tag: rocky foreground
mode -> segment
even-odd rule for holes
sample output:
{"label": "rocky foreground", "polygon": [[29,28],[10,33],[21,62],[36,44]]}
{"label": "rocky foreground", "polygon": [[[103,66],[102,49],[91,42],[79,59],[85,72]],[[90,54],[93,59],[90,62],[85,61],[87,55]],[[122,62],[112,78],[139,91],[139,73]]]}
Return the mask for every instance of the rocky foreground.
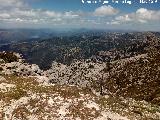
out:
{"label": "rocky foreground", "polygon": [[[20,120],[24,119],[29,120],[160,120],[160,107],[158,103],[158,91],[155,98],[156,102],[146,99],[138,99],[133,95],[119,94],[123,91],[124,93],[128,92],[131,93],[130,89],[128,89],[129,85],[135,85],[133,84],[119,84],[119,86],[113,82],[107,83],[106,80],[114,78],[114,75],[119,76],[124,69],[130,69],[125,65],[131,64],[131,67],[135,66],[135,62],[140,61],[146,62],[149,68],[150,66],[148,56],[146,54],[137,56],[132,58],[114,62],[110,63],[112,70],[105,70],[108,72],[104,72],[106,67],[106,63],[94,63],[90,60],[82,61],[76,61],[69,66],[54,62],[51,69],[46,71],[41,71],[37,65],[32,65],[25,63],[19,54],[2,52],[0,56],[0,119],[5,120]],[[143,86],[146,85],[143,81],[136,81],[133,79],[136,85],[142,86],[137,89],[144,89]],[[127,83],[127,78],[128,77],[124,76],[123,82]],[[139,94],[138,98],[145,97]],[[140,65],[138,64],[135,69],[139,68]],[[105,77],[105,81],[102,81],[102,77]],[[147,93],[150,90],[146,87]],[[156,85],[155,90],[159,90]],[[155,64],[155,61],[150,61]],[[126,73],[131,74],[131,71]],[[158,83],[158,78],[157,80],[156,84]],[[102,88],[103,91],[99,90]],[[102,83],[106,86],[100,84]],[[100,93],[103,92],[103,95]],[[102,82],[98,82],[101,80]],[[154,69],[158,70],[157,68]]]}

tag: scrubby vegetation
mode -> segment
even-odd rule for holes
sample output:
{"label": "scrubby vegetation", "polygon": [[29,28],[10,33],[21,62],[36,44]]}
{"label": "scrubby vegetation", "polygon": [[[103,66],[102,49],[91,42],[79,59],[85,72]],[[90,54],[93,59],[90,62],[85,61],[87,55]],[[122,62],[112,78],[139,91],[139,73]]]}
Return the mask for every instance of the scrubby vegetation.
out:
{"label": "scrubby vegetation", "polygon": [[160,89],[159,85],[160,79],[160,68],[159,70],[160,65],[159,60],[160,62],[160,53],[159,48],[156,43],[158,43],[159,39],[157,39],[153,36],[151,37],[149,37],[151,44],[148,50],[147,57],[145,58],[141,58],[135,61],[133,60],[134,58],[127,61],[120,67],[118,67],[118,64],[124,61],[122,60],[118,61],[114,63],[114,67],[115,69],[111,71],[110,77],[111,78],[107,80],[105,84],[106,88],[107,89],[111,92],[116,94],[118,96],[128,97],[133,98],[137,100],[145,100],[152,103],[159,105],[160,105]]}
{"label": "scrubby vegetation", "polygon": [[[154,120],[159,119],[158,114],[157,114],[160,110],[159,106],[153,105],[149,103],[142,101],[136,101],[133,99],[125,99],[121,97],[109,96],[97,96],[90,91],[86,89],[82,89],[75,86],[59,85],[51,85],[47,86],[41,85],[36,81],[34,77],[30,78],[11,75],[1,75],[6,79],[0,84],[5,83],[9,85],[15,85],[6,91],[1,91],[0,99],[3,104],[1,103],[2,111],[0,113],[2,115],[2,119],[5,117],[11,118],[28,119],[32,116],[38,119],[43,119],[46,117],[52,119],[74,119],[78,118],[82,120],[84,119],[87,120],[99,119],[103,118],[104,120],[109,119],[113,119],[120,120],[125,120],[129,119],[131,120],[135,119],[140,120],[152,119]],[[11,110],[9,116],[7,111]],[[106,114],[106,117],[103,115]]]}
{"label": "scrubby vegetation", "polygon": [[18,57],[16,55],[15,56],[13,52],[0,52],[0,59],[4,60],[6,63],[14,62],[18,61]]}

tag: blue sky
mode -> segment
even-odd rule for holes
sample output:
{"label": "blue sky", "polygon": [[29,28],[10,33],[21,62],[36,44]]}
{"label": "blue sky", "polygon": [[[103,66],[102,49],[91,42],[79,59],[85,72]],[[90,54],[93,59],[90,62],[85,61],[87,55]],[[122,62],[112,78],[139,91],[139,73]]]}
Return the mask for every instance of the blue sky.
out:
{"label": "blue sky", "polygon": [[[144,4],[140,4],[138,0],[129,0],[133,3],[131,5],[127,4],[121,4],[119,0],[118,4],[111,2],[113,0],[108,0],[109,2],[108,4],[103,4],[103,0],[100,2],[95,4],[95,3],[88,4],[86,0],[83,1],[86,3],[82,3],[82,0],[0,0],[0,28],[64,28],[62,29],[69,28],[81,28],[104,29],[127,29],[140,30],[144,31],[145,30],[149,30],[160,31],[160,0],[157,1],[157,3],[149,4],[150,3]],[[94,0],[89,0],[92,1]],[[152,0],[155,1],[157,0]]]}
{"label": "blue sky", "polygon": [[[45,3],[44,0],[39,0],[38,4],[36,1],[31,2],[31,6],[35,8],[40,8],[53,10],[62,11],[66,11],[71,10],[75,11],[77,10],[92,11],[96,9],[96,8],[101,6],[104,5],[112,5],[112,6],[128,12],[134,11],[138,8],[156,9],[160,9],[160,2],[159,2],[152,4],[140,4],[140,2],[134,2],[136,1],[140,1],[138,0],[131,0],[132,4],[131,5],[125,4],[115,4],[111,2],[111,1],[113,0],[109,0],[110,2],[109,4],[103,4],[103,0],[101,0],[102,1],[96,4],[87,4],[87,0],[83,0],[86,2],[84,3],[82,3],[82,0],[45,0]],[[95,0],[91,0],[93,1]],[[98,0],[96,0],[98,1],[100,0]]]}

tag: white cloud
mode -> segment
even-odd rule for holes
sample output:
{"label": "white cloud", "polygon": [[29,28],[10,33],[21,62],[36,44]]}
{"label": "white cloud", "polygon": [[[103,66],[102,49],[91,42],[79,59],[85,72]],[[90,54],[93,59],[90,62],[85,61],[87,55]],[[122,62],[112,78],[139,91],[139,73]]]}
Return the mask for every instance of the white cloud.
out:
{"label": "white cloud", "polygon": [[105,6],[102,6],[98,8],[94,11],[94,15],[97,16],[106,16],[115,15],[120,11],[116,9],[109,5],[108,6],[104,5]]}
{"label": "white cloud", "polygon": [[24,20],[20,18],[19,18],[14,19],[18,22],[23,22]]}
{"label": "white cloud", "polygon": [[7,13],[0,13],[0,19],[3,19],[10,18],[10,15]]}
{"label": "white cloud", "polygon": [[148,21],[153,21],[151,20],[156,21],[160,21],[160,11],[149,10],[144,8],[141,8],[137,10],[135,14],[137,20]]}
{"label": "white cloud", "polygon": [[75,18],[79,17],[79,15],[71,11],[67,12],[65,12],[64,15],[64,17],[69,18]]}
{"label": "white cloud", "polygon": [[79,24],[80,19],[82,19],[78,13],[77,15],[77,12],[70,11],[68,12],[58,12],[46,10],[36,9],[22,9],[16,8],[16,9],[1,11],[0,12],[0,19],[1,23],[8,25],[6,24],[10,23],[15,24],[21,23],[19,24],[24,24],[24,26],[28,24],[28,26],[32,26],[30,25],[35,24],[42,26],[50,27],[54,25],[70,25],[75,24],[75,25]]}
{"label": "white cloud", "polygon": [[45,15],[43,16],[52,17],[61,17],[61,13],[57,13],[53,11],[47,11],[49,10],[45,11],[40,11],[42,12],[38,14],[42,14],[41,13]]}
{"label": "white cloud", "polygon": [[6,9],[17,8],[24,8],[24,5],[26,8],[27,4],[24,4],[26,3],[22,0],[0,0],[0,8],[3,9],[8,8]]}
{"label": "white cloud", "polygon": [[114,19],[121,22],[127,22],[132,21],[132,20],[128,14],[127,15],[119,16]]}
{"label": "white cloud", "polygon": [[31,27],[35,25],[35,26],[40,27],[42,26],[47,27],[51,27],[55,25],[64,26],[74,26],[85,27],[89,26],[94,27],[105,27],[112,26],[110,27],[118,26],[120,27],[124,25],[127,26],[131,23],[136,23],[134,24],[141,23],[151,23],[155,25],[157,25],[156,23],[160,22],[160,10],[150,10],[143,8],[138,9],[134,12],[125,14],[121,12],[119,15],[119,10],[118,10],[113,7],[109,5],[107,6],[105,5],[100,7],[96,9],[92,12],[74,11],[68,11],[60,12],[52,10],[48,10],[36,9],[29,7],[29,6],[26,2],[28,1],[26,0],[0,0],[0,26],[6,25],[7,26],[14,25],[17,27],[19,24],[22,28],[24,26]]}
{"label": "white cloud", "polygon": [[64,23],[68,24],[68,23],[72,24],[72,22],[76,23],[76,21],[78,22],[77,18],[80,18],[81,15],[85,13],[79,12],[68,11],[62,12],[58,12],[51,10],[34,9],[30,7],[29,6],[26,0],[0,0],[0,17],[1,25],[4,24],[8,25],[8,23],[13,24],[13,25],[16,24],[18,25],[20,22],[21,26],[22,24],[27,25],[28,23],[28,26],[32,24],[37,24],[41,25],[41,24],[45,26],[46,24],[46,27],[59,24],[64,24]]}
{"label": "white cloud", "polygon": [[132,13],[119,16],[115,17],[115,20],[120,22],[123,23],[133,22],[136,23],[149,23],[160,22],[160,10],[156,11],[157,10],[149,10],[145,8],[139,8],[136,12]]}

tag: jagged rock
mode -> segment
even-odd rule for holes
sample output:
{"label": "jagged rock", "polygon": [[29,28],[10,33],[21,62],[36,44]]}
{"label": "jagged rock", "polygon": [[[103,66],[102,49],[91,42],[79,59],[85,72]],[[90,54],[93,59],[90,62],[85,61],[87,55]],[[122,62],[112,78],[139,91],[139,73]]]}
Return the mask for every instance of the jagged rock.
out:
{"label": "jagged rock", "polygon": [[6,74],[14,74],[28,76],[35,76],[42,75],[40,74],[44,72],[41,70],[40,69],[37,65],[34,64],[30,65],[26,63],[16,62],[13,62],[9,63],[1,64],[0,67],[4,68],[3,69],[2,72]]}
{"label": "jagged rock", "polygon": [[0,76],[0,83],[2,81],[6,81],[6,79],[4,77]]}

